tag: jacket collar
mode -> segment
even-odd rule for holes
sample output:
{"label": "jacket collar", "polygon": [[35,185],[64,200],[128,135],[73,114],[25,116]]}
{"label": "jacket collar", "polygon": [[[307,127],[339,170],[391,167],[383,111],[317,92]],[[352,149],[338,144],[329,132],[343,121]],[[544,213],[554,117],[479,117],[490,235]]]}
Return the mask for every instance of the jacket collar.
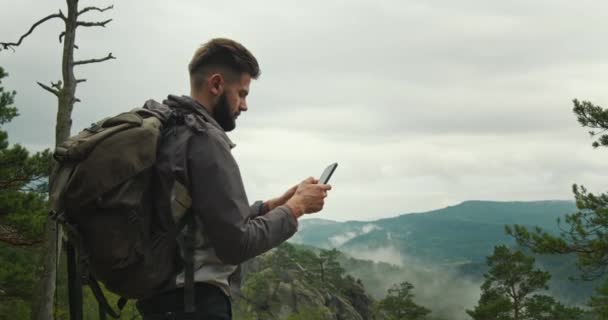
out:
{"label": "jacket collar", "polygon": [[172,108],[179,109],[189,112],[193,113],[204,119],[205,122],[209,123],[212,127],[220,132],[220,136],[227,142],[231,149],[236,146],[228,136],[224,130],[214,118],[207,110],[206,108],[195,100],[188,96],[169,95],[166,100],[163,101],[163,104],[167,105]]}

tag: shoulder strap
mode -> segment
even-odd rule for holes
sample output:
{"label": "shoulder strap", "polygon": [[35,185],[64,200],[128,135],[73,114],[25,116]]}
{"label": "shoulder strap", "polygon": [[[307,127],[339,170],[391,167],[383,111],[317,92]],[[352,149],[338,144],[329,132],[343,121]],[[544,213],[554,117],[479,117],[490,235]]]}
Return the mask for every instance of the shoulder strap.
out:
{"label": "shoulder strap", "polygon": [[176,235],[185,228],[187,228],[184,237],[184,299],[185,313],[192,314],[196,313],[195,301],[194,278],[194,256],[195,220],[191,210],[192,199],[188,190],[181,182],[175,180],[172,192],[171,199],[172,212],[173,218],[176,223],[175,231]]}
{"label": "shoulder strap", "polygon": [[184,301],[185,313],[192,314],[196,312],[194,282],[194,250],[195,228],[194,217],[192,213],[188,213],[184,218],[187,227],[184,239]]}
{"label": "shoulder strap", "polygon": [[83,295],[81,278],[78,271],[76,251],[73,245],[67,240],[65,245],[67,258],[68,286],[68,296],[70,315],[70,319],[77,320],[83,320]]}
{"label": "shoulder strap", "polygon": [[[96,279],[91,275],[89,275],[88,284],[91,290],[99,304],[100,314],[105,313],[109,314],[112,318],[116,319],[120,319],[121,307],[117,312],[111,307],[104,294]],[[120,305],[120,300],[119,303]]]}

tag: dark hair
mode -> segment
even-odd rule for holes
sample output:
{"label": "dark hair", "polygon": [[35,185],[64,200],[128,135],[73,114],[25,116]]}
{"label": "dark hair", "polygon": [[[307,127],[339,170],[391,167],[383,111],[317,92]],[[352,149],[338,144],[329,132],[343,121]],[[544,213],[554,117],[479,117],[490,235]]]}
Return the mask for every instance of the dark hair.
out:
{"label": "dark hair", "polygon": [[253,79],[257,79],[261,72],[257,61],[253,54],[241,44],[233,40],[225,38],[215,38],[202,45],[196,50],[192,59],[189,65],[189,71],[192,88],[198,88],[202,85],[209,73],[214,68],[220,68],[233,73],[239,76],[244,73],[249,74]]}

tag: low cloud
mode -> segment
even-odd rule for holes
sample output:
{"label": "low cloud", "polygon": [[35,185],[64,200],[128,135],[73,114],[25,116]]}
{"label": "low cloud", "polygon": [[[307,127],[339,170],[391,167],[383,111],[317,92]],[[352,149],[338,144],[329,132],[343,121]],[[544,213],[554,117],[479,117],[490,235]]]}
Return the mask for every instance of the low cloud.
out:
{"label": "low cloud", "polygon": [[[481,293],[481,281],[465,277],[450,269],[429,264],[412,258],[403,254],[395,247],[388,246],[372,249],[359,247],[351,249],[345,252],[350,256],[360,259],[375,261],[373,269],[362,271],[368,275],[374,275],[380,285],[374,288],[366,287],[380,300],[391,286],[406,281],[414,286],[413,292],[415,302],[432,310],[434,315],[447,319],[456,320],[470,320],[465,310],[474,308],[478,301]],[[400,267],[391,269],[382,266],[378,263],[386,263]],[[366,275],[361,275],[363,279]]]}
{"label": "low cloud", "polygon": [[345,232],[345,233],[333,236],[328,239],[331,246],[338,247],[360,235],[366,234],[375,230],[381,230],[382,228],[376,225],[372,224],[366,224],[357,230]]}

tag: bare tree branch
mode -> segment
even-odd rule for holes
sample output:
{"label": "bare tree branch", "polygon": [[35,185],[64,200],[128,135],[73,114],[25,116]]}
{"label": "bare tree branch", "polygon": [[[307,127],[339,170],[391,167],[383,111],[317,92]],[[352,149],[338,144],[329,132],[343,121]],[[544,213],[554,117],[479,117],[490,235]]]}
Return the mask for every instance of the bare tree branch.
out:
{"label": "bare tree branch", "polygon": [[98,22],[97,22],[78,21],[76,26],[93,27],[97,26],[104,27],[105,27],[106,24],[112,21],[112,19],[109,19],[104,21]]}
{"label": "bare tree branch", "polygon": [[49,92],[58,97],[59,97],[59,90],[55,89],[43,84],[44,83],[38,82],[36,83],[45,90]]}
{"label": "bare tree branch", "polygon": [[78,79],[77,78],[76,83],[80,83],[85,82],[88,80],[86,79]]}
{"label": "bare tree branch", "polygon": [[115,59],[111,52],[104,58],[94,59],[84,60],[74,61],[73,65],[76,66],[76,65],[80,65],[92,63],[96,63],[103,62],[108,60]]}
{"label": "bare tree branch", "polygon": [[78,16],[79,16],[89,11],[94,11],[103,12],[108,10],[113,9],[113,5],[111,5],[109,6],[104,8],[92,7],[86,7],[78,12]]}
{"label": "bare tree branch", "polygon": [[59,80],[55,83],[51,82],[51,86],[56,89],[60,91],[61,89],[62,91],[62,88],[63,84],[61,80]]}
{"label": "bare tree branch", "polygon": [[63,31],[59,36],[59,42],[62,43],[62,39],[65,35],[65,31]]}
{"label": "bare tree branch", "polygon": [[22,43],[22,41],[34,31],[34,29],[43,23],[47,21],[55,18],[59,18],[63,20],[65,22],[66,18],[60,10],[60,12],[56,14],[52,14],[43,18],[32,25],[28,31],[20,37],[18,41],[10,43],[0,42],[0,46],[5,50],[10,48],[14,51],[13,47],[18,46]]}

